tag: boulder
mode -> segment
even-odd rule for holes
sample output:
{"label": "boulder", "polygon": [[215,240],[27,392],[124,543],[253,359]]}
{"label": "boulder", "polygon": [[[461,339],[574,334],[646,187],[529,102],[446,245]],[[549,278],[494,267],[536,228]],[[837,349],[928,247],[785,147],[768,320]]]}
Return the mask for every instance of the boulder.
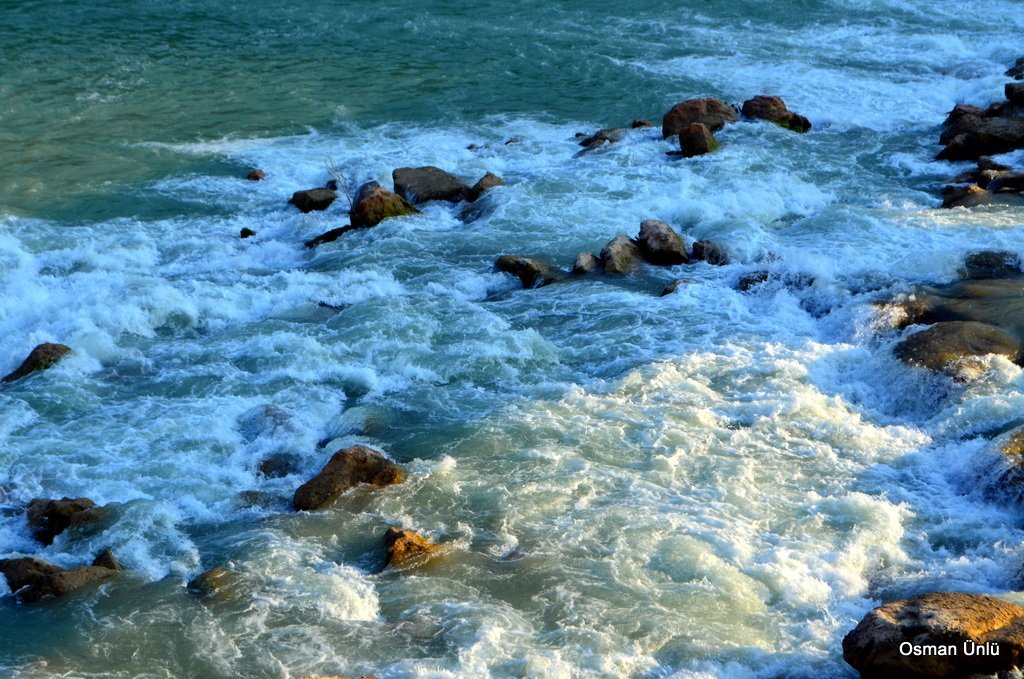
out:
{"label": "boulder", "polygon": [[316,188],[314,189],[295,191],[288,202],[298,208],[301,212],[306,213],[325,210],[336,200],[337,194],[333,190],[322,188]]}
{"label": "boulder", "polygon": [[1024,274],[1020,257],[1014,253],[1006,251],[982,251],[969,254],[964,260],[964,268],[961,272],[961,280],[977,280],[1003,278],[1010,278]]}
{"label": "boulder", "polygon": [[392,174],[395,193],[413,204],[419,204],[434,200],[438,200],[450,202],[459,202],[465,199],[470,191],[469,187],[457,177],[450,173],[434,166],[411,168],[406,167],[395,169]]}
{"label": "boulder", "polygon": [[596,255],[590,252],[580,252],[576,257],[573,264],[572,271],[573,275],[585,275],[596,271],[600,266],[600,260]]}
{"label": "boulder", "polygon": [[470,188],[466,198],[470,202],[475,202],[485,193],[496,187],[505,185],[504,179],[488,171],[481,179],[477,181],[472,188]]}
{"label": "boulder", "polygon": [[708,127],[702,123],[693,123],[679,132],[678,138],[680,149],[679,155],[683,157],[694,157],[706,154],[718,149],[718,143]]}
{"label": "boulder", "polygon": [[9,383],[22,378],[34,372],[47,369],[62,359],[71,349],[66,345],[54,343],[44,343],[35,347],[19,366],[18,368],[3,378],[2,382]]}
{"label": "boulder", "polygon": [[639,233],[635,241],[641,255],[647,261],[656,265],[673,265],[689,262],[689,257],[682,239],[676,231],[664,221],[649,218],[641,223]]}
{"label": "boulder", "polygon": [[35,538],[46,545],[51,545],[55,537],[71,526],[80,525],[98,520],[102,514],[93,501],[87,498],[69,498],[65,497],[59,500],[37,498],[32,500],[27,506],[27,520]]}
{"label": "boulder", "polygon": [[1004,356],[1010,361],[1019,362],[1023,356],[1020,342],[1005,330],[994,325],[975,321],[947,321],[937,323],[902,340],[894,349],[895,356],[909,364],[924,367],[937,372],[949,370],[960,360],[994,354]]}
{"label": "boulder", "polygon": [[811,124],[807,118],[789,111],[783,100],[778,96],[758,95],[743,103],[742,110],[743,116],[750,119],[759,119],[769,121],[796,132],[808,132],[811,128]]}
{"label": "boulder", "polygon": [[626,132],[626,128],[605,128],[589,136],[585,136],[578,144],[584,148],[579,152],[573,157],[578,157],[593,150],[602,146],[620,141],[625,137]]}
{"label": "boulder", "polygon": [[261,169],[257,168],[252,168],[245,178],[251,181],[260,181],[266,177],[266,173]]}
{"label": "boulder", "polygon": [[438,546],[415,532],[391,527],[384,534],[383,541],[387,551],[385,563],[385,567],[390,566],[399,567],[405,565],[422,563],[438,551]]}
{"label": "boulder", "polygon": [[960,116],[940,135],[940,143],[947,146],[935,156],[941,160],[974,160],[982,156],[1004,153],[1020,148],[1024,148],[1024,118],[1005,117],[986,115],[980,116],[968,113]]}
{"label": "boulder", "polygon": [[316,509],[325,506],[347,490],[360,484],[383,486],[401,483],[405,476],[403,469],[380,453],[364,446],[358,445],[336,452],[319,474],[296,490],[293,501],[295,509],[302,511]]}
{"label": "boulder", "polygon": [[223,596],[229,593],[231,588],[237,584],[237,577],[234,572],[219,566],[215,566],[205,571],[188,582],[187,589],[190,593],[200,596]]}
{"label": "boulder", "polygon": [[37,558],[20,558],[0,560],[0,571],[6,578],[10,589],[25,603],[32,603],[48,597],[59,597],[92,583],[104,580],[116,574],[116,570],[101,566],[84,566],[72,569],[65,569]]}
{"label": "boulder", "polygon": [[383,188],[379,183],[371,181],[361,186],[356,193],[350,213],[350,223],[353,228],[365,228],[375,226],[386,219],[419,213],[420,212],[401,197]]}
{"label": "boulder", "polygon": [[735,122],[739,119],[734,108],[720,100],[712,98],[698,98],[684,101],[676,105],[663,116],[662,127],[663,138],[677,135],[684,129],[694,123],[702,123],[712,132],[719,131],[726,123]]}
{"label": "boulder", "polygon": [[255,231],[247,227],[243,227],[240,231],[239,235],[241,239],[244,239],[252,237],[256,235]]}
{"label": "boulder", "polygon": [[701,240],[694,243],[692,250],[692,258],[697,261],[705,261],[710,264],[715,265],[724,265],[728,263],[728,257],[723,247],[717,242],[710,240]]}
{"label": "boulder", "polygon": [[967,208],[974,207],[986,204],[991,201],[991,193],[988,191],[976,185],[971,185],[967,186],[947,186],[942,188],[941,193],[943,200],[941,207],[947,209],[957,207],[963,207]]}
{"label": "boulder", "polygon": [[496,260],[495,265],[498,270],[518,276],[524,288],[529,289],[545,286],[563,279],[564,273],[547,263],[537,259],[508,255],[503,255]]}
{"label": "boulder", "polygon": [[618,235],[606,244],[600,253],[600,257],[605,272],[611,274],[627,274],[632,270],[640,256],[639,248],[634,241],[623,235]]}
{"label": "boulder", "polygon": [[1004,90],[1006,98],[1010,103],[1019,106],[1024,106],[1024,82],[1006,83]]}
{"label": "boulder", "polygon": [[844,660],[867,677],[950,678],[1007,671],[1017,667],[1024,655],[1024,608],[990,596],[960,593],[931,593],[889,603],[870,611],[842,642]]}

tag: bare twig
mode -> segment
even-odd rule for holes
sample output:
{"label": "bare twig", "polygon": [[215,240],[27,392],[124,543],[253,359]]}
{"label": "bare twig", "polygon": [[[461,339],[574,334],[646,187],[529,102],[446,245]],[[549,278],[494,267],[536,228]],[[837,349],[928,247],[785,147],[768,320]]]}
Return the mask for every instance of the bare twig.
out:
{"label": "bare twig", "polygon": [[329,153],[325,156],[324,162],[327,171],[344,193],[349,204],[350,210],[352,207],[352,198],[344,176],[334,159],[333,155]]}

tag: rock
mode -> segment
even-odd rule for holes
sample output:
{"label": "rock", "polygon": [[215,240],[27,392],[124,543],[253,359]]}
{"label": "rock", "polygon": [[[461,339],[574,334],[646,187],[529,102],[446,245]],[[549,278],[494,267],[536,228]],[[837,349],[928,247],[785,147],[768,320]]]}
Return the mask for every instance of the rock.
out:
{"label": "rock", "polygon": [[333,242],[346,232],[354,230],[356,227],[349,225],[329,230],[305,242],[304,246],[311,249],[325,243]]}
{"label": "rock", "polygon": [[545,286],[563,279],[564,273],[544,261],[535,259],[510,255],[504,255],[497,259],[495,265],[498,270],[518,276],[524,288],[529,289]]}
{"label": "rock", "polygon": [[572,271],[573,275],[585,275],[596,271],[600,266],[600,261],[597,256],[590,252],[581,252],[576,257],[573,264]]}
{"label": "rock", "polygon": [[247,174],[246,179],[252,181],[260,181],[266,177],[266,173],[262,169],[254,168]]}
{"label": "rock", "polygon": [[240,238],[243,239],[249,238],[253,236],[257,235],[255,231],[247,227],[243,227],[240,232]]}
{"label": "rock", "polygon": [[1024,105],[1024,82],[1006,83],[1004,90],[1006,98],[1009,102],[1015,105]]}
{"label": "rock", "polygon": [[689,257],[682,239],[668,224],[663,221],[655,219],[648,219],[641,222],[639,234],[636,239],[636,244],[642,257],[649,262],[656,265],[671,265],[689,262]]}
{"label": "rock", "polygon": [[634,241],[623,235],[619,235],[609,241],[601,251],[600,256],[605,272],[611,274],[626,274],[631,271],[640,255],[639,248]]}
{"label": "rock", "polygon": [[328,207],[336,200],[337,194],[333,190],[322,188],[295,191],[288,202],[298,208],[301,212],[306,213],[325,210]]}
{"label": "rock", "polygon": [[1001,447],[1002,452],[1008,456],[1024,456],[1024,427],[1010,435]]}
{"label": "rock", "polygon": [[1020,257],[1016,254],[1005,251],[980,251],[968,255],[964,262],[964,269],[961,273],[961,280],[974,280],[1004,278],[1008,278],[1021,275],[1024,271]]}
{"label": "rock", "polygon": [[522,143],[527,141],[526,137],[519,135],[515,135],[504,142],[505,145],[514,145]]}
{"label": "rock", "polygon": [[964,114],[950,124],[940,137],[940,143],[947,145],[935,158],[942,160],[973,160],[983,156],[1003,153],[1024,147],[1024,118],[1016,118],[984,115]]}
{"label": "rock", "polygon": [[347,490],[359,484],[367,484],[375,486],[385,486],[403,482],[405,474],[402,468],[389,460],[382,454],[364,446],[358,445],[336,452],[318,475],[298,488],[294,496],[294,507],[300,511],[320,508],[329,503]]}
{"label": "rock", "polygon": [[811,287],[815,281],[814,277],[804,273],[791,273],[775,274],[768,271],[762,270],[747,273],[742,275],[737,282],[737,289],[743,292],[749,291],[759,286],[774,282],[792,290],[801,290]]}
{"label": "rock", "polygon": [[651,122],[643,119],[634,119],[631,124],[631,128],[633,129],[646,128],[654,126]]}
{"label": "rock", "polygon": [[395,193],[413,204],[418,204],[434,200],[457,202],[464,200],[469,192],[470,188],[456,176],[435,166],[426,166],[414,168],[399,168],[394,170],[392,174]]}
{"label": "rock", "polygon": [[486,192],[498,186],[506,185],[502,178],[488,171],[469,191],[466,198],[470,202],[475,202]]}
{"label": "rock", "polygon": [[31,603],[50,597],[59,597],[92,583],[106,579],[116,574],[116,570],[100,566],[85,566],[67,570],[45,561],[33,558],[0,559],[0,571],[6,578],[10,589],[24,602]]}
{"label": "rock", "polygon": [[719,131],[726,123],[735,122],[739,119],[734,108],[720,100],[712,98],[699,98],[687,100],[676,105],[664,115],[662,123],[663,138],[677,135],[684,129],[694,123],[702,123],[712,132]]}
{"label": "rock", "polygon": [[996,162],[991,158],[987,156],[978,157],[977,163],[979,171],[985,171],[987,170],[999,172],[1003,172],[1012,170],[1012,167],[1007,165]]}
{"label": "rock", "polygon": [[87,511],[96,508],[95,502],[87,498],[69,498],[65,497],[59,500],[37,498],[32,500],[27,507],[27,518],[29,525],[33,530],[34,537],[45,545],[50,545],[56,537],[69,527],[93,521],[99,518],[98,513]]}
{"label": "rock", "polygon": [[1012,77],[1017,80],[1021,80],[1024,79],[1024,57],[1019,57],[1016,61],[1014,65],[1008,69],[1005,73],[1006,76]]}
{"label": "rock", "polygon": [[71,349],[65,345],[54,343],[43,343],[34,348],[17,369],[3,378],[2,382],[9,383],[22,378],[34,372],[47,369],[62,359]]}
{"label": "rock", "polygon": [[383,539],[387,552],[385,567],[390,566],[400,567],[411,562],[421,563],[437,552],[438,546],[413,531],[390,527],[386,532]]}
{"label": "rock", "polygon": [[812,128],[808,119],[803,116],[790,112],[782,99],[776,96],[758,95],[743,103],[742,113],[746,118],[766,120],[796,132],[807,132]]}
{"label": "rock", "polygon": [[[1024,608],[996,598],[982,595],[959,593],[931,593],[886,604],[869,612],[843,640],[843,659],[860,672],[862,677],[958,678],[976,674],[991,674],[1012,669],[1017,666],[1024,652]],[[906,644],[915,647],[954,648],[955,652],[945,655],[926,653],[919,655],[908,653]],[[991,654],[968,653],[991,643]]]}
{"label": "rock", "polygon": [[119,571],[123,570],[120,564],[113,553],[109,548],[99,553],[95,558],[92,564],[93,566],[106,568],[115,571]]}
{"label": "rock", "polygon": [[679,279],[675,279],[668,284],[664,288],[658,296],[662,297],[669,295],[675,292],[681,286],[689,282],[688,279],[677,278]]}
{"label": "rock", "polygon": [[973,321],[947,321],[937,323],[904,339],[894,349],[895,355],[902,361],[938,372],[947,370],[960,360],[992,354],[1001,355],[1014,362],[1019,362],[1022,357],[1022,349],[1019,341],[1003,329],[994,325]]}
{"label": "rock", "polygon": [[190,593],[202,596],[222,596],[228,593],[236,583],[237,577],[235,573],[222,567],[218,566],[205,571],[188,582],[187,589]]}
{"label": "rock", "polygon": [[419,211],[399,196],[383,188],[376,182],[368,182],[360,187],[356,193],[350,215],[350,221],[353,228],[366,228],[375,226],[385,219],[419,213]]}
{"label": "rock", "polygon": [[941,193],[943,200],[941,207],[944,208],[964,207],[968,208],[986,204],[990,202],[991,198],[990,192],[975,185],[968,186],[949,186],[943,187]]}
{"label": "rock", "polygon": [[257,468],[258,473],[267,478],[282,478],[298,471],[300,460],[299,456],[291,453],[277,453],[266,458],[261,461]]}
{"label": "rock", "polygon": [[592,135],[584,137],[578,144],[584,148],[579,152],[573,157],[579,157],[603,145],[617,142],[624,138],[626,132],[625,128],[606,128],[599,131]]}
{"label": "rock", "polygon": [[906,317],[906,325],[921,323],[936,323],[950,321],[970,321],[999,326],[1017,337],[1024,337],[1024,285],[1019,277],[963,281],[943,286],[921,287],[909,298],[895,304],[903,311]]}
{"label": "rock", "polygon": [[718,143],[707,126],[701,123],[694,123],[681,130],[678,136],[681,157],[693,157],[710,153],[718,148]]}
{"label": "rock", "polygon": [[980,107],[972,105],[959,103],[955,105],[953,109],[947,114],[947,117],[943,123],[943,127],[948,127],[964,116],[971,115],[980,117],[985,115],[985,110]]}
{"label": "rock", "polygon": [[724,249],[719,243],[709,240],[701,240],[694,243],[692,250],[692,256],[694,260],[706,262],[713,265],[724,265],[728,263],[728,258]]}
{"label": "rock", "polygon": [[1007,172],[983,171],[979,174],[987,179],[986,186],[990,193],[1020,193],[1024,192],[1024,172]]}
{"label": "rock", "polygon": [[770,272],[766,271],[757,271],[742,275],[737,283],[737,288],[741,291],[745,292],[768,281],[770,277]]}

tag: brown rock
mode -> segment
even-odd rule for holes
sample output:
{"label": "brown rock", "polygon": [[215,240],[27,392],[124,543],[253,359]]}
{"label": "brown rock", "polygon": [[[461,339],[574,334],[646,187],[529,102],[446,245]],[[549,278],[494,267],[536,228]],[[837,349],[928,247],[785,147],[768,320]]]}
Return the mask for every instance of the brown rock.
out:
{"label": "brown rock", "polygon": [[979,357],[991,354],[1001,355],[1014,362],[1019,362],[1022,356],[1022,349],[1019,341],[1004,330],[994,325],[972,321],[949,321],[938,323],[911,335],[894,347],[894,354],[904,362],[937,371],[942,371],[952,368],[955,363],[966,358]]}
{"label": "brown rock", "polygon": [[684,129],[694,123],[702,123],[712,132],[719,131],[726,123],[735,122],[739,119],[734,108],[720,100],[712,98],[689,99],[676,105],[664,115],[662,125],[663,138],[677,135]]}
{"label": "brown rock", "polygon": [[252,181],[258,181],[263,179],[266,177],[266,173],[262,169],[254,168],[247,174],[246,179]]}
{"label": "brown rock", "polygon": [[710,153],[718,148],[718,143],[708,127],[702,123],[694,123],[681,130],[678,136],[681,157],[693,157]]}
{"label": "brown rock", "polygon": [[382,454],[364,446],[357,445],[335,453],[319,474],[298,488],[293,499],[295,508],[300,511],[321,508],[347,490],[359,484],[367,484],[375,486],[385,486],[399,483],[404,480],[404,472],[402,468],[389,460]]}
{"label": "brown rock", "polygon": [[746,118],[766,120],[796,132],[808,132],[812,126],[806,117],[790,112],[783,100],[776,96],[758,95],[744,102],[742,109],[742,113]]}
{"label": "brown rock", "polygon": [[230,592],[230,589],[236,585],[237,577],[235,573],[222,567],[218,566],[208,569],[187,583],[187,591],[200,596],[222,596]]}
{"label": "brown rock", "polygon": [[458,202],[465,199],[469,192],[469,187],[457,177],[450,173],[434,166],[426,166],[414,168],[399,168],[394,170],[392,174],[395,192],[414,205],[434,200],[438,200],[450,202]]}
{"label": "brown rock", "polygon": [[646,128],[654,126],[651,122],[643,119],[634,119],[631,124],[631,129]]}
{"label": "brown rock", "polygon": [[968,280],[943,286],[925,287],[918,289],[912,298],[899,304],[908,317],[908,324],[921,323],[934,323],[948,321],[970,321],[1001,326],[1017,337],[1024,337],[1024,285],[1019,277],[1002,279]]}
{"label": "brown rock", "polygon": [[256,235],[255,231],[247,227],[243,227],[240,231],[240,239],[244,239],[252,237]]}
{"label": "brown rock", "polygon": [[86,585],[106,579],[116,574],[115,570],[99,566],[86,566],[67,570],[41,560],[32,558],[18,558],[14,559],[0,560],[0,572],[6,577],[9,587],[23,602],[32,603],[44,598],[63,596]]}
{"label": "brown rock", "polygon": [[970,115],[981,117],[985,115],[985,110],[980,107],[972,105],[959,103],[955,105],[953,109],[948,113],[947,117],[943,123],[943,127],[949,127],[963,116]]}
{"label": "brown rock", "polygon": [[986,204],[990,202],[991,196],[990,192],[975,185],[969,186],[949,186],[943,187],[941,194],[943,198],[942,208],[966,207],[968,208]]}
{"label": "brown rock", "polygon": [[627,274],[632,270],[640,256],[639,248],[634,241],[623,235],[619,235],[609,241],[601,251],[600,256],[605,272],[611,274]]}
{"label": "brown rock", "polygon": [[584,147],[582,151],[578,152],[574,157],[578,157],[593,150],[602,146],[620,141],[625,137],[626,132],[625,128],[606,128],[599,131],[592,135],[582,138],[578,145]]}
{"label": "brown rock", "polygon": [[[947,678],[1006,671],[1018,666],[1024,652],[1024,608],[993,597],[960,593],[931,593],[909,599],[892,602],[870,611],[843,640],[843,658],[865,677]],[[948,655],[917,655],[900,653],[901,644],[909,644],[913,647],[953,645],[957,653]],[[966,654],[965,647],[972,649],[991,642],[999,653],[991,655]]]}
{"label": "brown rock", "polygon": [[572,271],[573,275],[585,275],[596,271],[600,266],[600,261],[597,256],[590,252],[580,252],[576,257],[573,264]]}
{"label": "brown rock", "polygon": [[65,497],[59,500],[37,498],[32,500],[27,507],[27,519],[35,538],[46,545],[52,544],[55,537],[71,526],[99,519],[98,513],[85,511],[96,507],[95,503],[87,498],[69,498]]}
{"label": "brown rock", "polygon": [[92,564],[93,566],[105,568],[115,571],[119,571],[123,570],[120,564],[113,553],[109,548],[99,553],[95,558]]}
{"label": "brown rock", "polygon": [[336,200],[337,194],[332,190],[324,188],[295,191],[288,202],[298,208],[301,212],[306,213],[325,210],[328,207]]}
{"label": "brown rock", "polygon": [[709,240],[701,240],[694,243],[692,250],[692,256],[694,260],[706,262],[713,265],[724,265],[728,263],[728,258],[724,249],[719,243]]}
{"label": "brown rock", "polygon": [[505,183],[502,178],[488,171],[469,191],[467,197],[467,201],[474,202],[479,199],[482,195],[495,187],[505,185]]}
{"label": "brown rock", "polygon": [[350,221],[353,228],[365,228],[375,226],[385,219],[419,213],[419,211],[399,196],[383,188],[376,182],[368,182],[360,187],[356,193],[350,215]]}
{"label": "brown rock", "polygon": [[564,273],[547,263],[537,259],[508,255],[497,258],[495,265],[498,270],[518,276],[524,288],[529,289],[545,286],[563,279]]}
{"label": "brown rock", "polygon": [[1006,251],[980,251],[969,254],[964,261],[964,268],[961,272],[961,280],[978,280],[1004,278],[1009,278],[1021,275],[1024,271],[1020,257],[1014,253]]}
{"label": "brown rock", "polygon": [[640,226],[640,230],[635,242],[642,257],[650,263],[658,265],[670,265],[687,263],[689,259],[685,246],[679,234],[663,221],[655,219],[643,220]]}
{"label": "brown rock", "polygon": [[72,350],[65,345],[54,343],[43,343],[34,348],[17,369],[3,378],[2,382],[7,383],[15,381],[37,371],[46,369],[55,364]]}
{"label": "brown rock", "polygon": [[412,562],[421,563],[437,552],[438,546],[413,531],[391,527],[386,532],[383,539],[387,552],[385,567],[390,566],[398,567]]}
{"label": "brown rock", "polygon": [[973,160],[983,156],[1003,153],[1024,147],[1024,118],[993,116],[987,114],[983,116],[968,114],[962,115],[949,125],[940,137],[940,143],[947,145],[935,158],[943,160]]}

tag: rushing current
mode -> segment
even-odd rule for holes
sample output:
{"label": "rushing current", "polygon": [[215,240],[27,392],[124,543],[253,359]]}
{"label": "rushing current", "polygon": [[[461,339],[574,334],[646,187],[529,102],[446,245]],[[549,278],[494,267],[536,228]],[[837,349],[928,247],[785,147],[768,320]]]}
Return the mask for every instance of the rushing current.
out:
{"label": "rushing current", "polygon": [[[918,0],[540,2],[222,3],[209,0],[2,1],[0,20],[0,373],[11,372],[39,342],[64,342],[74,351],[52,369],[0,388],[0,557],[35,556],[69,568],[110,547],[126,570],[120,577],[59,600],[22,605],[0,579],[0,675],[14,677],[295,677],[306,673],[395,677],[853,677],[839,647],[844,634],[878,602],[937,589],[992,593],[1020,602],[1024,515],[1018,505],[985,492],[979,479],[991,455],[991,435],[1024,417],[1024,377],[1019,367],[994,357],[982,378],[964,384],[898,362],[874,302],[918,284],[954,281],[965,252],[979,248],[1024,252],[1024,212],[1011,206],[939,211],[937,187],[963,164],[934,161],[940,122],[957,101],[985,105],[1000,97],[1007,66],[1023,53],[1024,13],[1016,0],[990,0],[968,10],[961,3]],[[289,195],[340,174],[351,187],[373,179],[390,188],[393,168],[436,164],[471,183],[490,170],[506,180],[470,215],[444,202],[308,250],[303,241],[347,222],[345,201],[306,215],[287,205]],[[499,254],[542,257],[563,267],[648,218],[664,219],[691,241],[710,238],[724,244],[732,263],[645,267],[627,277],[589,276],[529,291],[493,266]],[[805,136],[762,122],[727,126],[718,151],[702,158],[675,160],[657,125],[673,103],[701,95],[738,103],[756,94],[777,94],[814,124]],[[400,486],[347,493],[328,511],[294,512],[290,496],[338,450],[359,443],[384,451],[409,472]],[[46,548],[33,539],[23,510],[30,499],[69,496],[111,505],[114,517],[95,532],[67,531]],[[445,546],[443,555],[420,568],[382,570],[381,535],[388,526],[408,527]],[[578,158],[577,134],[639,119],[656,124]],[[214,565],[236,576],[227,597],[197,598],[185,583]],[[736,289],[740,276],[765,269],[814,283]],[[285,453],[297,462],[283,477],[261,475],[260,461]],[[689,281],[666,298],[657,295],[675,277]],[[243,179],[252,166],[267,171],[263,182]]]}

